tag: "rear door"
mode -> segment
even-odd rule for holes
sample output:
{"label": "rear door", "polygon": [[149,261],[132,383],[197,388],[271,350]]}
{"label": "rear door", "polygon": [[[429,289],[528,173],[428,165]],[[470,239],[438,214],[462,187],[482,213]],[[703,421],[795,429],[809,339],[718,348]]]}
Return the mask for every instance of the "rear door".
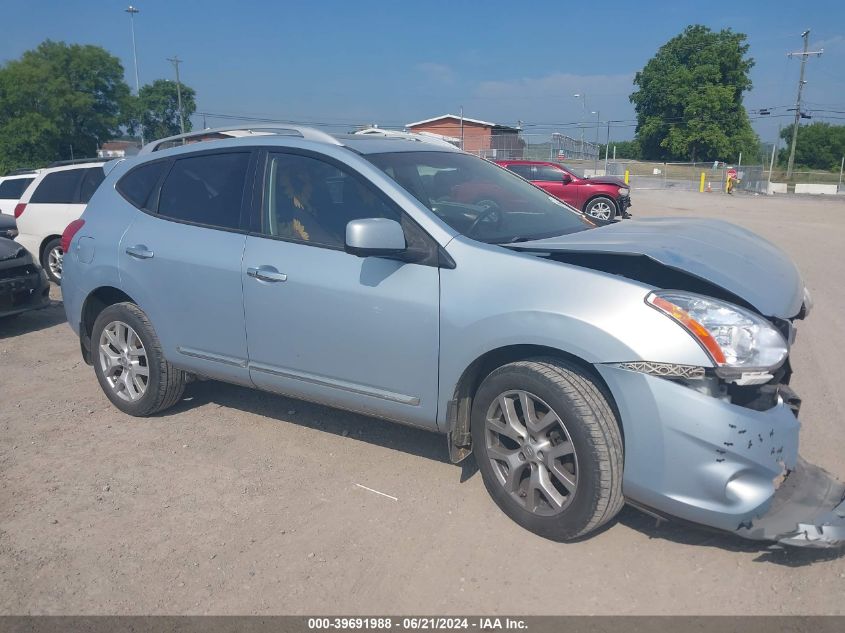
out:
{"label": "rear door", "polygon": [[[252,190],[246,186],[253,169],[254,155],[250,149],[239,151],[207,151],[145,164],[129,172],[118,184],[118,190],[140,210],[121,242],[119,252],[121,279],[124,288],[148,315],[162,343],[166,358],[180,367],[205,375],[249,385],[242,294],[241,263],[245,241],[242,218]],[[157,181],[152,193],[144,199],[145,183]]]}

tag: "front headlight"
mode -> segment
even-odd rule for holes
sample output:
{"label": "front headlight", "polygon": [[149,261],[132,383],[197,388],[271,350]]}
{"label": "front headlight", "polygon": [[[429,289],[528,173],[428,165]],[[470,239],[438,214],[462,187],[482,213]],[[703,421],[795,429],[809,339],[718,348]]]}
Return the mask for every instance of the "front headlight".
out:
{"label": "front headlight", "polygon": [[621,188],[617,191],[619,191],[619,196],[624,197],[624,196],[628,196],[630,190],[627,188]]}
{"label": "front headlight", "polygon": [[646,300],[648,304],[667,315],[685,328],[703,347],[717,366],[742,370],[742,372],[775,369],[783,363],[788,353],[787,344],[782,335],[764,318],[738,306],[712,298],[680,291],[657,291],[649,294]]}

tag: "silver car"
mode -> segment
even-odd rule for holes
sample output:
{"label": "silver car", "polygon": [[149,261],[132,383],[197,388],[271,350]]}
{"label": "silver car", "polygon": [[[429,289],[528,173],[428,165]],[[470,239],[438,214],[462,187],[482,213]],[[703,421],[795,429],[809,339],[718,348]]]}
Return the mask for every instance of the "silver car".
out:
{"label": "silver car", "polygon": [[811,301],[796,267],[782,251],[752,233],[724,222],[684,219],[644,220],[600,225],[501,167],[453,148],[416,138],[369,135],[332,136],[306,127],[233,134],[221,129],[153,144],[137,158],[107,164],[107,175],[83,215],[65,231],[63,295],[68,319],[107,397],[121,410],[134,416],[150,416],[178,403],[191,379],[204,377],[270,391],[443,433],[453,462],[474,453],[485,484],[496,504],[517,523],[546,538],[563,541],[584,537],[612,519],[626,502],[658,516],[675,517],[753,539],[824,548],[845,542],[845,486],[798,456],[799,398],[789,389],[795,323],[809,313]]}

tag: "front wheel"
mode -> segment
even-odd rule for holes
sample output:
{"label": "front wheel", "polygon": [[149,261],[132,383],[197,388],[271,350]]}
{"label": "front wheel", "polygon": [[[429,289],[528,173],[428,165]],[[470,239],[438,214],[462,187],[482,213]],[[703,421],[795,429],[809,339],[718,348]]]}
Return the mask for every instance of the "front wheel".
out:
{"label": "front wheel", "polygon": [[603,220],[610,220],[614,218],[617,212],[617,208],[615,203],[612,199],[605,197],[598,197],[589,201],[583,211],[588,215]]}
{"label": "front wheel", "polygon": [[150,415],[173,406],[181,399],[186,383],[186,374],[169,363],[164,357],[159,340],[145,313],[135,303],[123,302],[106,307],[96,319],[92,330],[91,339],[95,373],[103,391],[116,407],[127,414],[140,417]]}
{"label": "front wheel", "polygon": [[50,280],[59,285],[61,284],[64,251],[63,252],[59,238],[54,238],[47,243],[42,251],[41,264]]}
{"label": "front wheel", "polygon": [[622,507],[623,448],[618,423],[606,399],[594,381],[576,366],[554,359],[536,359],[516,362],[498,368],[483,381],[473,401],[471,427],[474,451],[485,486],[497,505],[518,524],[539,535],[557,541],[568,541],[590,533],[614,517]]}

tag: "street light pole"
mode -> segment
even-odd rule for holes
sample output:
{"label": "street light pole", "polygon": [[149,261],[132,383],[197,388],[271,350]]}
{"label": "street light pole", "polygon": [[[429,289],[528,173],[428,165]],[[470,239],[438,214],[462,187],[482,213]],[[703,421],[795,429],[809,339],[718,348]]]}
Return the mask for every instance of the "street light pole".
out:
{"label": "street light pole", "polygon": [[181,86],[179,72],[179,65],[182,61],[176,56],[166,59],[174,65],[175,70],[177,93],[177,100],[179,115],[181,135],[185,133],[184,117],[183,112],[181,94]]}
{"label": "street light pole", "polygon": [[590,114],[596,114],[597,118],[596,123],[595,150],[594,165],[594,172],[597,171],[597,167],[599,154],[599,141],[600,119],[600,111],[595,111]]}
{"label": "street light pole", "polygon": [[586,117],[586,94],[582,93],[577,93],[572,96],[575,98],[580,98],[582,101],[582,114],[579,126],[580,130],[580,146],[581,158],[583,158],[584,150],[584,131],[583,124]]}
{"label": "street light pole", "polygon": [[[138,69],[136,42],[134,26],[134,16],[141,11],[130,4],[125,10],[130,16],[130,26],[132,46],[135,83],[136,91],[136,96],[138,96],[140,91],[140,87]],[[142,124],[140,128],[141,144],[144,145],[144,136]]]}

